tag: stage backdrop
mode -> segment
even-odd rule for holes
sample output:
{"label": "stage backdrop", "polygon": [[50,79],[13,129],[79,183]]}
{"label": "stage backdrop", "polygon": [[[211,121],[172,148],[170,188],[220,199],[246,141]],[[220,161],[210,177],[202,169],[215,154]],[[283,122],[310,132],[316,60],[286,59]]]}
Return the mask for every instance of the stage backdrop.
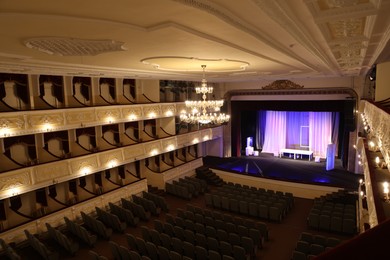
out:
{"label": "stage backdrop", "polygon": [[262,148],[262,152],[272,153],[276,156],[279,155],[280,150],[286,148],[290,149],[307,150],[313,151],[313,156],[318,156],[322,158],[326,158],[327,146],[332,143],[337,145],[338,140],[339,116],[338,112],[305,112],[283,111],[258,111],[257,122],[256,140],[258,141],[257,146]]}

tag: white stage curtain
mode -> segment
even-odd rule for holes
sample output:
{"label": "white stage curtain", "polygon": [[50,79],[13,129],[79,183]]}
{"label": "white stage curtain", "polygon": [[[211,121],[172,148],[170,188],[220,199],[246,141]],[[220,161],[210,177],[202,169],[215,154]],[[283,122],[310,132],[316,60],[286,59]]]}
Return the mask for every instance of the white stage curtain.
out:
{"label": "white stage curtain", "polygon": [[[266,111],[266,121],[264,135],[264,142],[262,152],[272,153],[276,156],[279,155],[280,150],[286,148],[299,149],[303,150],[308,148],[302,147],[298,147],[299,143],[299,135],[301,126],[309,126],[309,150],[313,151],[313,156],[319,156],[322,158],[326,158],[326,153],[328,144],[332,143],[332,131],[335,123],[339,123],[334,121],[339,121],[332,118],[332,112],[297,112],[275,111]],[[335,139],[333,135],[333,142]]]}
{"label": "white stage curtain", "polygon": [[309,144],[310,149],[313,153],[314,156],[319,156],[322,158],[326,158],[326,153],[328,144],[332,143],[332,112],[309,112]]}
{"label": "white stage curtain", "polygon": [[286,111],[267,111],[266,116],[265,132],[265,136],[263,148],[262,152],[272,153],[276,156],[278,156],[281,149],[285,148],[286,144]]}

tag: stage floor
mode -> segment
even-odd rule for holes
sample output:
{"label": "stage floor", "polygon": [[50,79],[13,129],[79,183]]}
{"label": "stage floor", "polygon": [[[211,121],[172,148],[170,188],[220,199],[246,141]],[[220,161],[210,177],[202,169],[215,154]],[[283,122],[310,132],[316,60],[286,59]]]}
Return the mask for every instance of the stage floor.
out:
{"label": "stage floor", "polygon": [[204,165],[207,165],[212,168],[243,174],[250,175],[256,177],[261,177],[286,181],[312,184],[319,185],[324,185],[349,189],[357,190],[361,176],[361,175],[352,173],[342,168],[341,160],[336,159],[335,164],[335,169],[328,171],[326,169],[326,161],[317,162],[299,159],[295,160],[291,158],[285,157],[280,158],[276,157],[271,154],[260,153],[259,156],[248,156],[224,158],[209,156],[203,158]]}

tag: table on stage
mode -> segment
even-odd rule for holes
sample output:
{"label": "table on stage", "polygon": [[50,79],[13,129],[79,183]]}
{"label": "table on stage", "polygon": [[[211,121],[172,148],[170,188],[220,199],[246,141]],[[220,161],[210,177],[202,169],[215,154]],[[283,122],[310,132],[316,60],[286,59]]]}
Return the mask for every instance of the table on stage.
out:
{"label": "table on stage", "polygon": [[309,161],[311,160],[313,155],[313,151],[306,150],[290,149],[281,149],[279,155],[279,157],[283,157],[281,156],[285,153],[293,154],[294,155],[294,159],[295,161],[296,157],[297,154],[302,155],[308,155],[309,159]]}

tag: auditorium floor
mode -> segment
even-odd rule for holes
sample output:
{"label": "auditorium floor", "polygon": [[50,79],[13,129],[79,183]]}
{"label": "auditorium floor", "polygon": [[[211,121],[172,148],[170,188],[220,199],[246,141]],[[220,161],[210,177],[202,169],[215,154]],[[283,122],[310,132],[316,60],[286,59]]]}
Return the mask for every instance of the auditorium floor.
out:
{"label": "auditorium floor", "polygon": [[[336,235],[337,234],[308,230],[306,220],[306,219],[311,208],[313,200],[299,198],[295,198],[295,206],[287,215],[283,220],[282,223],[274,223],[261,220],[267,223],[270,230],[270,240],[265,243],[265,247],[257,252],[256,259],[269,260],[287,260],[291,259],[291,254],[295,246],[301,232],[306,231],[311,232],[314,234],[323,234],[323,235],[336,237],[342,239],[348,239],[351,237]],[[89,250],[93,250],[113,260],[112,254],[107,241],[99,240],[94,248],[82,247],[73,258],[65,254],[62,254],[61,259],[93,259],[88,253]],[[166,194],[165,197],[170,207],[170,214],[176,215],[176,209],[181,208],[185,209],[186,205],[189,203],[206,208],[203,194],[189,201]],[[128,227],[126,232],[141,237],[140,226],[144,225],[153,228],[153,220],[155,217],[148,221],[141,221],[137,227]],[[124,234],[114,233],[110,239],[121,245],[128,246]],[[36,253],[26,249],[23,253],[23,259],[40,259]],[[165,213],[163,213],[157,218],[165,222]]]}

